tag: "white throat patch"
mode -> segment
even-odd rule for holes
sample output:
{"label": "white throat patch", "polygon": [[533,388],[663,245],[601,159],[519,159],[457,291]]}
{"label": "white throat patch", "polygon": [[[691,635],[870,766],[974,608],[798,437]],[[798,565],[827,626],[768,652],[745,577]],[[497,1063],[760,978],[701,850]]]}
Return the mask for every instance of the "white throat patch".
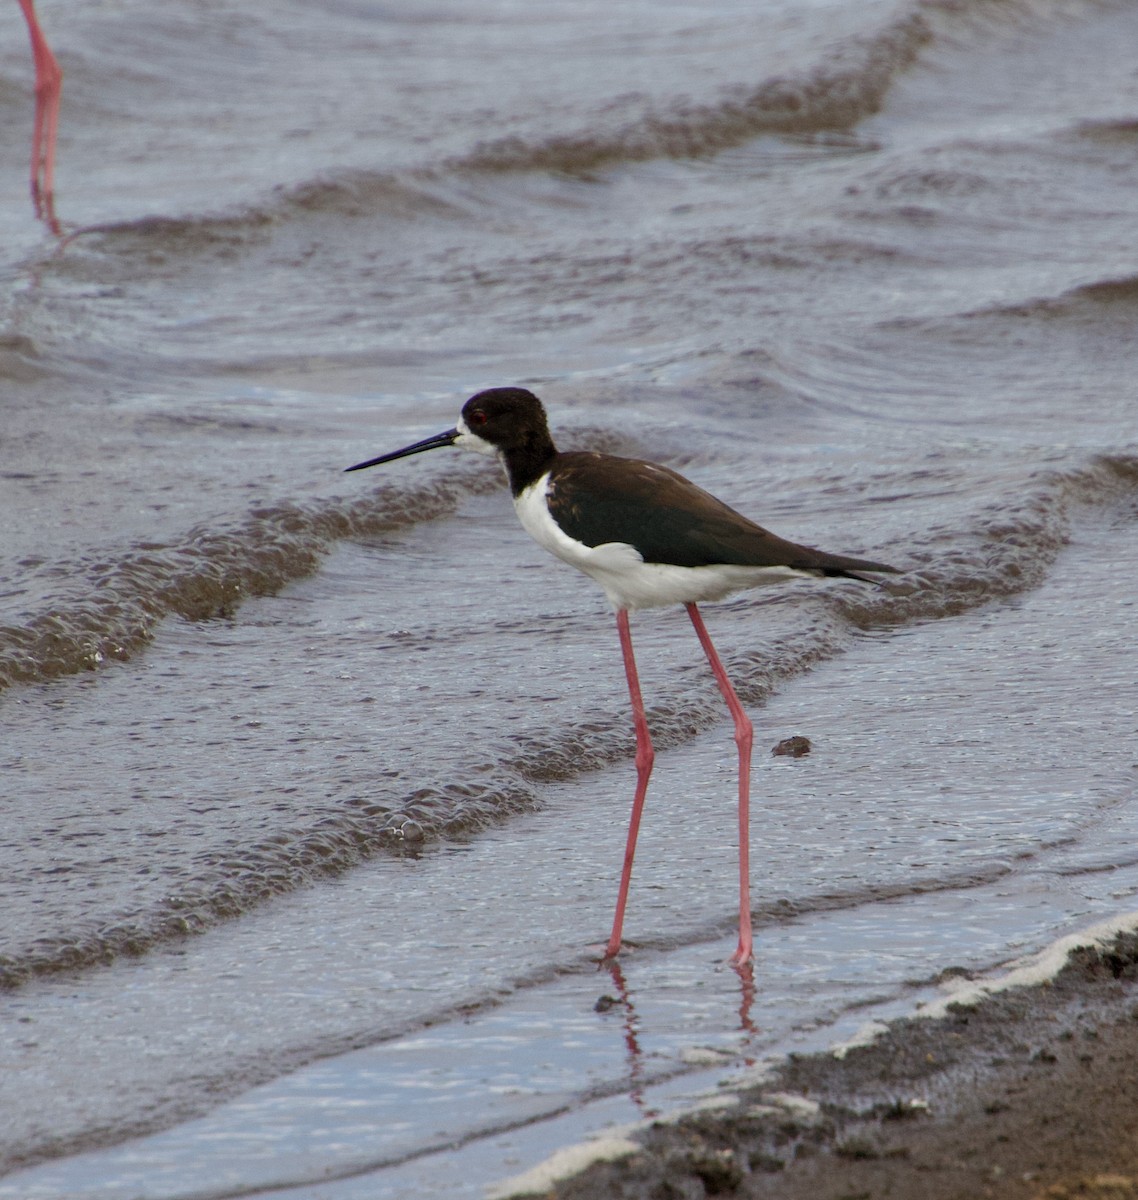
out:
{"label": "white throat patch", "polygon": [[497,455],[497,448],[493,445],[470,430],[464,419],[460,416],[456,426],[459,435],[453,444],[457,446],[487,455]]}

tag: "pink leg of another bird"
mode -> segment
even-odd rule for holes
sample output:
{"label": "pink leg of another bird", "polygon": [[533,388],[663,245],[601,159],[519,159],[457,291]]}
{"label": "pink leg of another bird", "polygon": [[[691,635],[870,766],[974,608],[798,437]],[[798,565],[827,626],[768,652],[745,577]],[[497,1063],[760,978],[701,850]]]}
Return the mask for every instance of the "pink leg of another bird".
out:
{"label": "pink leg of another bird", "polygon": [[62,72],[48,45],[36,18],[32,0],[19,0],[29,29],[36,74],[35,92],[36,103],[31,162],[31,188],[37,215],[44,219],[58,232],[54,211],[54,163],[62,79]]}
{"label": "pink leg of another bird", "polygon": [[753,728],[739,701],[719,658],[695,603],[687,603],[686,608],[735,724],[735,738],[739,755],[739,833],[740,907],[738,948],[730,960],[738,966],[753,959],[749,877],[749,783]]}
{"label": "pink leg of another bird", "polygon": [[611,935],[604,953],[604,959],[614,958],[620,951],[624,915],[635,849],[645,796],[654,759],[654,753],[648,730],[633,651],[627,610],[617,610],[617,622],[633,713],[636,738],[636,754],[637,784],[633,802],[619,892]]}

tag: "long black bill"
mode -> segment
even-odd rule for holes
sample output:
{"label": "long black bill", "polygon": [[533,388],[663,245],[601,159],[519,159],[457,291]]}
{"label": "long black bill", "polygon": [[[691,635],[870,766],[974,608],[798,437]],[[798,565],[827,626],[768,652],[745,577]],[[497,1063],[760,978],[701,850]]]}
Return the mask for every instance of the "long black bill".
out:
{"label": "long black bill", "polygon": [[459,435],[458,429],[454,428],[399,450],[382,455],[346,468],[345,472],[356,471],[436,448],[446,447],[453,445]]}

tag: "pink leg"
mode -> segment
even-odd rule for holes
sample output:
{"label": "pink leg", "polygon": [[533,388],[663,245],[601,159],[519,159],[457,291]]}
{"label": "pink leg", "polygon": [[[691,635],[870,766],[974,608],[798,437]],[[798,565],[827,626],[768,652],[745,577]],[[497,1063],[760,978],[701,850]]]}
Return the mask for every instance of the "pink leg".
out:
{"label": "pink leg", "polygon": [[749,783],[753,728],[736,695],[714,647],[695,603],[687,603],[686,608],[728,707],[735,723],[735,738],[739,755],[739,850],[740,896],[739,940],[737,949],[731,960],[737,966],[751,961],[753,957],[749,879]]}
{"label": "pink leg", "polygon": [[54,165],[62,76],[62,72],[40,28],[34,11],[33,0],[19,0],[28,25],[35,67],[36,81],[35,87],[36,103],[31,162],[31,187],[37,215],[46,220],[55,232],[59,233],[54,214]]}
{"label": "pink leg", "polygon": [[633,651],[627,610],[617,610],[617,621],[633,713],[636,738],[636,754],[637,784],[633,802],[619,892],[611,935],[604,952],[604,959],[614,958],[620,951],[624,915],[638,832],[648,783],[654,759],[654,753],[648,730]]}

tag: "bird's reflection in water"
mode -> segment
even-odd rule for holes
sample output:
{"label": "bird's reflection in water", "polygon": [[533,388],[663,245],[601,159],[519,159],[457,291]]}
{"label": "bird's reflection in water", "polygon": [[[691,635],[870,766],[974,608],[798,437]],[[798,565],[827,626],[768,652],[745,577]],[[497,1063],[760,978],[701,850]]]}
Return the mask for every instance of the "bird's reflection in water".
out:
{"label": "bird's reflection in water", "polygon": [[[608,1014],[617,1008],[621,1010],[625,1048],[628,1066],[627,1095],[644,1119],[655,1119],[660,1112],[645,1101],[644,1090],[650,1080],[645,1079],[644,1053],[640,1038],[640,1019],[633,996],[619,962],[613,958],[601,962],[599,969],[607,970],[612,981],[613,994],[602,995],[596,1002],[595,1011]],[[739,1028],[743,1036],[743,1050],[759,1030],[750,1014],[756,994],[753,963],[730,964],[740,981]],[[748,1066],[753,1065],[754,1059],[746,1054],[742,1060]]]}

